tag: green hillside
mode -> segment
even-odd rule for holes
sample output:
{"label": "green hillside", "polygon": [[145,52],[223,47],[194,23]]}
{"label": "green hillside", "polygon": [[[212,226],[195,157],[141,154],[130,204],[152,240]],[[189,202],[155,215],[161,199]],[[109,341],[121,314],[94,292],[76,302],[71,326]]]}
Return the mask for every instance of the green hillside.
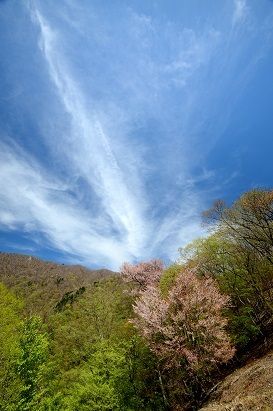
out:
{"label": "green hillside", "polygon": [[[194,241],[180,251],[180,259],[167,268],[158,259],[134,264],[123,262],[119,273],[103,270],[90,270],[80,266],[67,266],[45,261],[26,255],[0,253],[0,359],[0,411],[32,411],[137,410],[197,410],[205,406],[204,410],[269,410],[272,403],[272,391],[268,377],[272,372],[273,308],[273,191],[259,189],[245,193],[230,207],[221,201],[216,201],[210,210],[204,213],[204,222],[209,228],[208,236]],[[238,394],[241,389],[245,396]]]}

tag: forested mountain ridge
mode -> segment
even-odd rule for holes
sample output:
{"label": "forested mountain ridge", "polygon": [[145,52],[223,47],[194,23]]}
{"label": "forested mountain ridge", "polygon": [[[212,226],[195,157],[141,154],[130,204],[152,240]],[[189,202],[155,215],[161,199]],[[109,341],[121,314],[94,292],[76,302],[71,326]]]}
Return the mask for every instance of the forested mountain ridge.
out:
{"label": "forested mountain ridge", "polygon": [[0,252],[0,281],[15,292],[27,299],[27,304],[31,306],[35,305],[37,309],[40,304],[40,310],[39,314],[51,313],[55,306],[66,293],[71,293],[76,292],[83,287],[89,286],[96,282],[115,274],[111,271],[106,269],[91,270],[80,265],[66,265],[40,259],[32,256],[21,254]]}
{"label": "forested mountain ridge", "polygon": [[35,277],[37,280],[51,277],[56,279],[61,277],[68,278],[76,277],[78,281],[83,282],[90,283],[94,280],[108,276],[113,274],[113,271],[106,269],[101,269],[93,270],[80,265],[66,265],[44,260],[31,256],[22,254],[1,252],[0,250],[0,259],[1,279],[4,271],[6,277],[19,276],[19,275],[24,276]]}

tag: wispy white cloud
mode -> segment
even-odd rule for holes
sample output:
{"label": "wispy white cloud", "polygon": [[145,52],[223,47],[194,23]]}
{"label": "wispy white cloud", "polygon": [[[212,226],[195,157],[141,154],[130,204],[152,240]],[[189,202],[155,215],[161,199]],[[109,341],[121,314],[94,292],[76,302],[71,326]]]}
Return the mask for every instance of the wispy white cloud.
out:
{"label": "wispy white cloud", "polygon": [[[170,215],[162,215],[160,221],[155,221],[149,217],[153,212],[152,207],[157,207],[155,200],[151,198],[145,189],[145,185],[139,181],[141,170],[136,166],[129,178],[122,170],[123,156],[131,150],[127,135],[126,147],[121,147],[116,158],[110,145],[114,139],[108,140],[97,117],[95,110],[87,112],[84,96],[70,76],[66,61],[62,57],[61,51],[56,40],[56,36],[40,13],[36,9],[35,18],[41,30],[40,45],[46,59],[52,79],[58,90],[61,100],[71,117],[72,125],[71,136],[66,135],[64,153],[80,174],[84,176],[101,200],[104,212],[110,217],[114,229],[118,231],[123,247],[132,258],[149,258],[153,253],[157,253],[159,248],[166,248],[164,242],[168,241],[169,245],[168,249],[177,247],[177,237],[182,229],[185,234],[185,228],[189,223],[189,214],[192,218],[191,224],[198,225],[192,221],[198,217],[194,214],[192,201],[190,208],[186,208],[186,202],[183,197],[187,198],[188,194],[180,192],[180,196],[183,203],[183,211],[176,209],[176,213]],[[144,84],[140,84],[138,76],[130,85],[130,89],[137,90],[134,94],[140,106],[144,97],[142,93],[146,94],[145,85],[151,76],[150,72]],[[138,30],[133,30],[133,36],[141,36],[141,27],[151,24],[150,20],[141,16],[138,20]],[[200,47],[196,50],[193,70],[196,70],[196,64],[200,64],[204,50]],[[183,243],[189,240],[189,236],[184,236]],[[160,161],[162,153],[155,157]],[[144,100],[149,101],[147,94]],[[132,20],[137,21],[134,14]],[[189,48],[194,44],[191,40]],[[197,40],[194,47],[198,48]],[[129,107],[129,114],[133,107]],[[169,252],[165,252],[166,257]]]}
{"label": "wispy white cloud", "polygon": [[71,77],[65,63],[62,59],[54,37],[54,33],[40,13],[36,9],[35,16],[41,30],[41,38],[40,45],[47,61],[52,79],[57,88],[60,98],[71,118],[72,130],[70,137],[66,136],[64,153],[79,171],[89,182],[102,202],[104,209],[113,222],[114,226],[126,237],[127,247],[133,254],[137,253],[141,243],[146,241],[147,222],[143,222],[143,214],[145,210],[145,197],[138,193],[141,198],[136,198],[134,188],[129,187],[111,147],[109,140],[104,131],[95,111],[87,112],[82,94]]}
{"label": "wispy white cloud", "polygon": [[44,169],[32,157],[8,139],[0,144],[0,192],[2,193],[0,205],[1,217],[0,227],[4,230],[19,230],[27,237],[47,247],[56,249],[67,254],[67,259],[73,262],[80,262],[89,265],[104,266],[117,270],[122,261],[129,260],[148,259],[157,254],[159,248],[165,248],[164,256],[168,259],[174,255],[177,247],[177,232],[183,220],[184,222],[182,244],[183,246],[193,238],[200,229],[197,222],[186,227],[185,221],[190,217],[194,217],[190,211],[195,207],[192,202],[193,194],[188,200],[192,206],[184,204],[184,216],[175,212],[163,218],[149,235],[149,239],[143,244],[138,245],[139,249],[132,249],[127,233],[117,239],[112,230],[114,222],[107,223],[107,217],[102,209],[97,217],[90,216],[91,210],[72,196],[69,182],[64,183]]}
{"label": "wispy white cloud", "polygon": [[233,24],[235,24],[244,21],[246,17],[248,14],[248,9],[246,0],[234,0],[234,5],[235,7],[232,19]]}
{"label": "wispy white cloud", "polygon": [[[123,260],[137,260],[160,256],[169,259],[176,258],[176,247],[185,245],[195,237],[204,234],[199,224],[201,211],[218,187],[227,181],[206,165],[206,158],[225,131],[236,102],[251,77],[255,52],[251,52],[251,42],[244,33],[244,22],[250,12],[246,0],[235,0],[228,15],[209,19],[201,26],[183,27],[167,19],[162,21],[128,7],[121,9],[116,23],[103,7],[96,9],[86,1],[80,4],[73,0],[64,0],[54,8],[47,10],[48,2],[30,2],[28,7],[35,27],[39,32],[39,48],[50,79],[50,88],[55,91],[54,109],[50,111],[53,118],[48,118],[48,113],[44,113],[43,119],[37,118],[40,132],[51,154],[51,162],[55,161],[54,170],[42,165],[42,161],[8,142],[1,144],[1,190],[4,194],[0,204],[3,225],[13,231],[22,227],[27,236],[42,232],[49,246],[87,261],[117,269]],[[241,56],[245,48],[250,52],[241,65]],[[217,25],[217,18],[225,20],[225,26]]]}
{"label": "wispy white cloud", "polygon": [[42,233],[50,247],[55,247],[63,252],[77,255],[79,259],[89,264],[98,264],[110,267],[118,268],[121,258],[128,258],[130,255],[121,242],[110,235],[111,228],[106,226],[102,216],[90,217],[88,210],[79,203],[75,204],[75,200],[69,193],[69,186],[41,168],[39,164],[19,147],[13,144],[0,142],[0,170],[1,212],[1,228],[12,230],[20,229],[24,233],[35,237],[35,233]]}

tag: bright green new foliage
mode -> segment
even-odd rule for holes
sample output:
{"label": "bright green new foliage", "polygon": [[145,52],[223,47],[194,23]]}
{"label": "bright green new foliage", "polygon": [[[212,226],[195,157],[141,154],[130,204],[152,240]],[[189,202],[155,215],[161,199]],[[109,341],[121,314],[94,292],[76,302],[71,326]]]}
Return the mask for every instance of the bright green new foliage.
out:
{"label": "bright green new foliage", "polygon": [[7,410],[12,409],[11,404],[17,401],[18,391],[20,391],[20,380],[14,372],[14,363],[19,351],[17,343],[19,338],[20,318],[20,311],[22,307],[22,302],[10,291],[1,283],[0,284],[0,349],[0,410]]}
{"label": "bright green new foliage", "polygon": [[27,319],[26,319],[22,326],[21,335],[19,341],[19,346],[20,352],[17,359],[16,367],[16,371],[23,385],[20,394],[20,400],[17,407],[18,410],[22,411],[39,409],[40,400],[43,394],[43,373],[47,358],[48,352],[48,337],[46,333],[43,329],[41,318],[37,316],[33,316]]}

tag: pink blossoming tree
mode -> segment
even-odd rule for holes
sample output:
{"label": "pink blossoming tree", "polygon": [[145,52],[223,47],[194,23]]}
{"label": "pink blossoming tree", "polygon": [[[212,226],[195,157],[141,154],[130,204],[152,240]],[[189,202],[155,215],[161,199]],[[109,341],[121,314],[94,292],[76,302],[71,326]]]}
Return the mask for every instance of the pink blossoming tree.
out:
{"label": "pink blossoming tree", "polygon": [[164,270],[163,264],[161,260],[153,259],[147,262],[143,262],[133,265],[128,262],[124,262],[119,270],[124,281],[131,284],[131,290],[132,294],[136,294],[145,290],[149,286],[156,286],[160,279]]}
{"label": "pink blossoming tree", "polygon": [[[219,364],[228,362],[234,355],[234,349],[231,345],[229,337],[226,332],[227,319],[223,315],[223,309],[229,305],[229,297],[222,295],[217,288],[216,283],[211,279],[199,279],[193,271],[183,271],[179,272],[167,295],[163,296],[158,285],[158,279],[163,274],[156,269],[149,271],[146,263],[138,264],[134,269],[126,262],[127,274],[126,279],[134,279],[139,285],[140,295],[135,299],[134,310],[137,316],[132,321],[135,326],[141,333],[169,376],[169,382],[173,389],[180,390],[185,397],[201,397],[207,385],[210,374],[215,368]],[[147,272],[153,272],[154,276],[149,277]],[[146,269],[141,273],[142,268]],[[153,279],[150,282],[147,278]]]}

